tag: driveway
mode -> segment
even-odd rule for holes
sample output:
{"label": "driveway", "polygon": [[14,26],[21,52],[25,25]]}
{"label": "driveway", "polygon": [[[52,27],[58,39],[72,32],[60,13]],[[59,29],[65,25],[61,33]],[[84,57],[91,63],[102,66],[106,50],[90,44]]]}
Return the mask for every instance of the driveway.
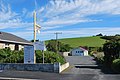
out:
{"label": "driveway", "polygon": [[95,58],[88,56],[68,56],[64,58],[67,59],[65,60],[71,64],[69,65],[95,65],[96,63],[93,59]]}
{"label": "driveway", "polygon": [[113,74],[104,74],[103,71],[102,73],[100,68],[97,64],[96,66],[96,62],[95,62],[93,57],[87,56],[69,56],[64,58],[66,58],[66,61],[70,62],[70,68],[69,68],[62,72],[62,74],[69,74],[70,75],[71,74],[70,78],[71,76],[70,80],[120,80],[120,75],[118,74],[119,75]]}

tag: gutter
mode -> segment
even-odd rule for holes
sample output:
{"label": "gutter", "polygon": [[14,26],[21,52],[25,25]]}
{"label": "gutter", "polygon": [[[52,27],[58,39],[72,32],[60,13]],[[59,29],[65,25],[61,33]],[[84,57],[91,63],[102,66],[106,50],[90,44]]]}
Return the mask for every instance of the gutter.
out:
{"label": "gutter", "polygon": [[33,43],[31,42],[29,43],[16,41],[4,40],[0,39],[1,42],[13,43],[16,44],[27,45],[31,45],[32,47]]}

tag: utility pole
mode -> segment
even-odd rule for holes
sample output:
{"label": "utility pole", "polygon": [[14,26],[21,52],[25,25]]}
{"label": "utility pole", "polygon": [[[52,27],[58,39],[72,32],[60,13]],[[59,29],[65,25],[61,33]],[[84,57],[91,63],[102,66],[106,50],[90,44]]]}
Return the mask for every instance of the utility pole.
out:
{"label": "utility pole", "polygon": [[56,36],[56,53],[58,53],[58,46],[59,48],[58,43],[58,34],[63,34],[61,32],[57,32],[53,34],[57,35]]}

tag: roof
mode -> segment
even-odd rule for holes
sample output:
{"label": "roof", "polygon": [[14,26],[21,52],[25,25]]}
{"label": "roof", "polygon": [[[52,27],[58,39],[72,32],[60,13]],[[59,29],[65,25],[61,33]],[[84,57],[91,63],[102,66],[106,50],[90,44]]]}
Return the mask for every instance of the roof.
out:
{"label": "roof", "polygon": [[71,50],[72,51],[76,49],[80,49],[84,51],[88,50],[87,51],[89,50],[82,48],[83,47],[78,47]]}
{"label": "roof", "polygon": [[86,49],[81,47],[79,48],[84,51],[88,49]]}
{"label": "roof", "polygon": [[31,42],[17,36],[10,33],[2,32],[0,32],[0,42],[5,42],[15,44],[28,45],[32,45],[32,43]]}

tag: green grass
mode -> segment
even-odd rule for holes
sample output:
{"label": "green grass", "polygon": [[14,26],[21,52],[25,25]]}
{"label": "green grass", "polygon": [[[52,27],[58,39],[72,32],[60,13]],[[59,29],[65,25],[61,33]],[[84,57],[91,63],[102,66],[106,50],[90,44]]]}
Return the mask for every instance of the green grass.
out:
{"label": "green grass", "polygon": [[99,36],[94,36],[90,37],[85,37],[73,38],[59,39],[59,41],[61,41],[63,43],[68,44],[72,47],[84,46],[93,47],[102,47],[105,42],[105,40],[100,38]]}

